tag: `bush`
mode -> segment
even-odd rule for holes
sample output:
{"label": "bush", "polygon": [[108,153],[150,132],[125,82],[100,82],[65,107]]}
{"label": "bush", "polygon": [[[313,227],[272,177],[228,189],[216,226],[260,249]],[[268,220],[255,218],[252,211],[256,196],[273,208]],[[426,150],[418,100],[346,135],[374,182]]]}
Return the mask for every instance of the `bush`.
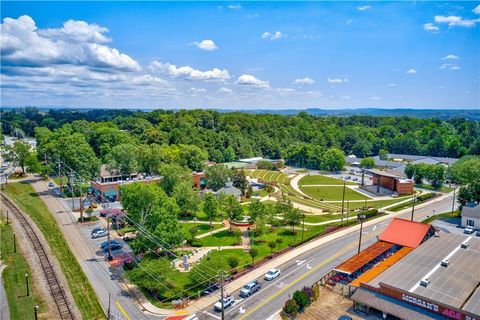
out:
{"label": "bush", "polygon": [[286,301],[285,305],[282,310],[289,318],[293,317],[294,318],[298,314],[299,308],[299,307],[295,300],[291,299],[290,299]]}
{"label": "bush", "polygon": [[318,299],[319,298],[320,290],[320,286],[317,282],[317,284],[315,284],[312,288],[314,294],[313,299],[314,301]]}
{"label": "bush", "polygon": [[420,194],[422,195],[417,196],[417,202],[420,201],[424,201],[428,199],[430,199],[436,196],[434,195],[436,194],[429,192],[431,193]]}
{"label": "bush", "polygon": [[190,245],[190,246],[195,247],[202,247],[202,245],[203,245],[201,240],[196,240],[196,239],[192,241],[189,241]]}
{"label": "bush", "polygon": [[230,256],[227,258],[227,262],[231,269],[235,269],[239,264],[239,258],[235,256]]}
{"label": "bush", "polygon": [[367,219],[374,216],[378,214],[378,210],[376,209],[369,209],[371,210],[367,210],[360,213],[364,214],[366,216],[366,220]]}
{"label": "bush", "polygon": [[303,291],[300,291],[298,290],[294,292],[293,297],[299,308],[299,310],[303,310],[304,308],[310,304],[311,300],[309,296]]}
{"label": "bush", "polygon": [[302,290],[305,294],[307,294],[310,299],[311,302],[314,298],[314,293],[312,288],[310,287],[305,286]]}
{"label": "bush", "polygon": [[281,238],[276,238],[275,240],[278,245],[279,243],[279,245],[283,243],[283,239]]}

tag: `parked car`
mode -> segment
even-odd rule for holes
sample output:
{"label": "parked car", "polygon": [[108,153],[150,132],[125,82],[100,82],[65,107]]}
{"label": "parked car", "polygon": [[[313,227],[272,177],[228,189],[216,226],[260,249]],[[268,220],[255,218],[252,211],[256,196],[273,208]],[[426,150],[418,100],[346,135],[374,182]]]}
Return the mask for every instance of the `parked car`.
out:
{"label": "parked car", "polygon": [[349,175],[344,178],[347,180],[351,179],[351,176]]}
{"label": "parked car", "polygon": [[91,234],[91,236],[93,239],[98,238],[104,237],[108,235],[108,231],[106,229],[103,229],[99,230]]}
{"label": "parked car", "polygon": [[480,230],[477,230],[476,235],[476,236],[480,236]]}
{"label": "parked car", "polygon": [[464,233],[467,234],[471,234],[475,232],[475,228],[474,230],[473,226],[468,226],[464,229]]}
{"label": "parked car", "polygon": [[354,181],[357,181],[358,179],[359,178],[355,177],[351,179]]}
{"label": "parked car", "polygon": [[352,320],[352,319],[351,317],[346,315],[343,315],[339,317],[338,320]]}
{"label": "parked car", "polygon": [[94,227],[96,228],[92,229],[91,234],[92,235],[97,232],[101,230],[105,230],[105,228],[103,227]]}
{"label": "parked car", "polygon": [[257,281],[259,280],[253,280],[253,281],[245,285],[240,291],[240,297],[247,297],[253,294],[259,290],[260,290],[261,286],[261,284]]}
{"label": "parked car", "polygon": [[48,185],[49,188],[53,188],[55,186],[53,182],[49,182]]}
{"label": "parked car", "polygon": [[[103,249],[104,249],[108,247],[108,241],[103,241],[105,242],[102,242],[100,246],[102,250]],[[116,239],[111,239],[110,241],[110,245],[115,244],[120,244],[120,242]]]}
{"label": "parked car", "polygon": [[124,240],[125,241],[129,241],[135,239],[137,236],[137,232],[128,232],[126,233],[122,236],[123,241]]}
{"label": "parked car", "polygon": [[212,283],[204,290],[204,294],[207,295],[208,295],[214,292],[219,289],[220,289],[220,287],[218,283]]}
{"label": "parked car", "polygon": [[[112,243],[111,241],[110,246],[110,251],[115,251],[120,249],[124,246],[122,244],[118,243]],[[106,246],[103,250],[104,252],[108,252],[108,246]]]}
{"label": "parked car", "polygon": [[5,170],[2,168],[0,168],[0,173],[3,173]]}
{"label": "parked car", "polygon": [[[225,310],[227,308],[234,304],[235,301],[233,296],[231,295],[226,295],[223,299],[223,306]],[[222,311],[222,303],[220,299],[216,304],[215,302],[214,309],[217,311]]]}
{"label": "parked car", "polygon": [[276,269],[271,269],[265,274],[264,279],[268,281],[270,281],[280,276],[280,270]]}
{"label": "parked car", "polygon": [[61,193],[60,189],[56,188],[54,189],[53,190],[53,194],[56,196],[61,196]]}

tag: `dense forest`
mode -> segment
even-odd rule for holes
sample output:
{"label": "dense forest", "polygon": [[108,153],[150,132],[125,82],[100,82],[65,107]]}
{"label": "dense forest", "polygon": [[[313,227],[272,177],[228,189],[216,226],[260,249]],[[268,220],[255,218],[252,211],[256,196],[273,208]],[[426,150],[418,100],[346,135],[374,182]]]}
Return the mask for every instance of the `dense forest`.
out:
{"label": "dense forest", "polygon": [[[1,111],[2,133],[29,136],[36,136],[39,142],[60,143],[59,148],[68,149],[69,142],[76,148],[82,148],[85,155],[96,158],[95,164],[105,162],[113,147],[120,145],[153,145],[159,148],[174,147],[178,153],[187,148],[188,152],[215,162],[227,162],[235,159],[257,156],[276,159],[284,158],[287,164],[316,168],[320,167],[322,156],[327,149],[334,147],[342,150],[346,154],[354,154],[359,157],[378,155],[381,149],[394,153],[451,157],[459,157],[470,154],[480,155],[480,122],[457,118],[447,120],[400,117],[351,116],[347,117],[331,116],[314,116],[301,112],[295,115],[251,114],[238,112],[224,113],[206,110],[185,110],[177,111],[157,110],[150,112],[119,110],[93,110],[82,112],[71,110],[52,110],[40,113],[35,107],[15,110]],[[121,153],[127,150],[115,150]]]}

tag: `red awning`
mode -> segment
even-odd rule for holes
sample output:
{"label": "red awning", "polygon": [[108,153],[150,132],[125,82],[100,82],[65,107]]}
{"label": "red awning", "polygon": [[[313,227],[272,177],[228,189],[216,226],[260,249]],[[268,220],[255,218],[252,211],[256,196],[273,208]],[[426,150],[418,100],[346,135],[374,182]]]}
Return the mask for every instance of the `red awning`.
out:
{"label": "red awning", "polygon": [[380,235],[379,240],[403,246],[414,248],[418,247],[422,242],[425,238],[427,234],[432,226],[427,224],[396,218],[395,217],[382,234]]}

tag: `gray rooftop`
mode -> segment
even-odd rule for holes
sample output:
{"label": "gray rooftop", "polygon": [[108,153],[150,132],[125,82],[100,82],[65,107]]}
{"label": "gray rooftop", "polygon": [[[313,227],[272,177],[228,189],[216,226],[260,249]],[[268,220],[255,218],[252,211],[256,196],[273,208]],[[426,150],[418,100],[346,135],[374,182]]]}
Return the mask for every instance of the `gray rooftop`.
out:
{"label": "gray rooftop", "polygon": [[234,187],[232,182],[228,181],[225,185],[226,186],[222,188],[217,191],[218,194],[224,194],[229,195],[240,196],[242,195],[242,191],[239,189],[235,187]]}
{"label": "gray rooftop", "polygon": [[[473,313],[478,314],[480,308],[478,303],[480,295],[478,288],[480,281],[480,238],[470,237],[458,234],[440,233],[440,237],[432,237],[394,265],[368,283],[378,287],[380,282],[399,288],[447,305]],[[431,281],[427,287],[419,286],[419,281],[427,277]],[[446,268],[438,264],[449,255],[450,264]],[[460,244],[470,238],[468,249],[459,248]]]}

